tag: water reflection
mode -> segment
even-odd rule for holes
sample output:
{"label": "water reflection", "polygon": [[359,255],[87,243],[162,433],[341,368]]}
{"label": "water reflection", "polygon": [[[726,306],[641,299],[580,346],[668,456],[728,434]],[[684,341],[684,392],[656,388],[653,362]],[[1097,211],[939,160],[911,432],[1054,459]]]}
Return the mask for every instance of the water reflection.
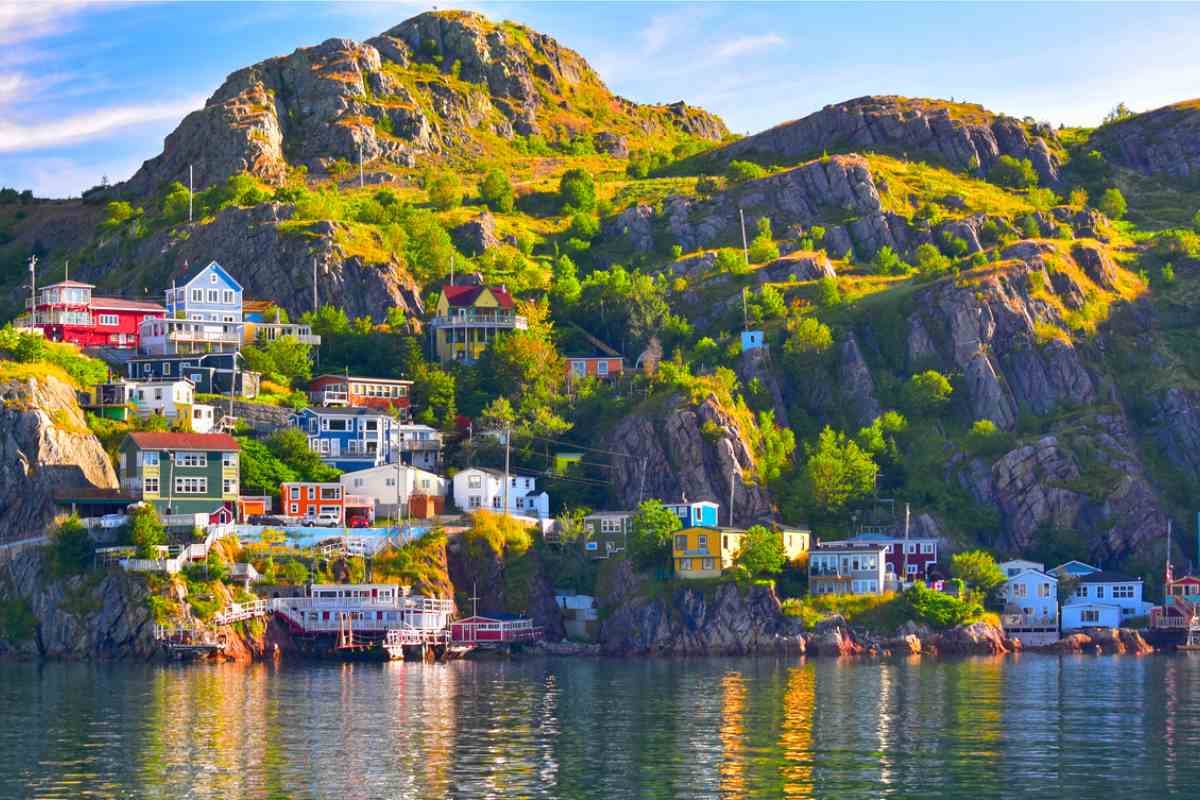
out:
{"label": "water reflection", "polygon": [[1200,746],[1200,658],[1047,657],[1026,655],[1016,659],[869,662],[750,659],[604,661],[535,660],[507,663],[257,666],[0,665],[0,797],[311,798],[567,797],[572,798],[903,797],[1007,797],[1024,794],[1095,797],[1118,793],[1162,797],[1187,793],[1200,784],[1195,754]]}

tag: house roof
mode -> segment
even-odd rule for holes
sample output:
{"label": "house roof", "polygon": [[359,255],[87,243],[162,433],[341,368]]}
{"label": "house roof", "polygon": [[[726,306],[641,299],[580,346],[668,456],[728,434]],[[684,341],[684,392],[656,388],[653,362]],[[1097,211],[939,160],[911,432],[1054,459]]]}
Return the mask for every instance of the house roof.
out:
{"label": "house roof", "polygon": [[334,416],[391,416],[386,410],[369,407],[354,406],[350,407],[336,407],[306,408],[295,413],[303,413],[303,411],[307,411],[317,415]]}
{"label": "house roof", "polygon": [[1019,580],[1031,575],[1046,578],[1057,583],[1058,581],[1058,576],[1040,570],[1032,569],[1025,569],[1018,573],[1007,578],[1008,582]]}
{"label": "house roof", "polygon": [[57,287],[80,288],[94,288],[93,284],[70,280],[65,280],[42,287],[47,289]]}
{"label": "house roof", "polygon": [[885,549],[884,544],[871,542],[858,542],[845,541],[841,542],[827,542],[829,543],[818,542],[814,549],[816,550],[843,551],[880,552]]}
{"label": "house roof", "polygon": [[845,540],[851,542],[872,542],[891,543],[908,541],[911,542],[937,542],[937,537],[920,537],[918,536],[908,537],[892,535],[881,533],[868,532],[856,535]]}
{"label": "house roof", "polygon": [[322,379],[331,378],[346,381],[375,382],[378,383],[391,383],[411,385],[414,381],[406,379],[400,379],[359,376],[331,373],[327,373],[316,376],[312,380],[312,384]]}
{"label": "house roof", "polygon": [[583,519],[607,517],[626,517],[631,516],[636,512],[630,511],[606,510],[599,511],[595,511],[585,516]]}
{"label": "house roof", "polygon": [[1084,567],[1088,572],[1082,574],[1087,574],[1101,572],[1100,568],[1091,565],[1077,560],[1071,560],[1056,566],[1049,570],[1051,572],[1057,572],[1061,570],[1070,571],[1072,567]]}
{"label": "house roof", "polygon": [[165,308],[157,303],[127,300],[119,298],[92,296],[92,307],[119,310],[127,310],[156,312],[165,313]]}
{"label": "house roof", "polygon": [[496,300],[500,308],[510,309],[514,307],[513,298],[506,288],[502,286],[494,287],[475,285],[445,285],[441,288],[450,306],[459,307],[472,307],[484,290],[489,290]]}
{"label": "house roof", "polygon": [[1130,576],[1126,574],[1114,571],[1102,571],[1085,575],[1079,578],[1079,583],[1123,583],[1142,582],[1141,578]]}
{"label": "house roof", "polygon": [[239,290],[243,289],[241,285],[224,267],[214,260],[201,267],[192,269],[176,281],[176,288],[187,286],[210,267],[214,267],[219,274],[232,286]]}
{"label": "house roof", "polygon": [[576,324],[570,324],[557,330],[556,335],[560,351],[564,352],[564,357],[568,359],[603,358],[618,358],[624,360],[622,354],[604,342]]}
{"label": "house roof", "polygon": [[191,450],[236,451],[240,449],[239,442],[228,434],[208,434],[173,432],[135,432],[127,436],[141,449]]}
{"label": "house roof", "polygon": [[[456,473],[460,475],[475,471],[487,474],[502,480],[505,478],[505,471],[496,469],[481,467],[471,467]],[[522,474],[510,470],[507,477],[514,478],[536,478],[536,475]]]}

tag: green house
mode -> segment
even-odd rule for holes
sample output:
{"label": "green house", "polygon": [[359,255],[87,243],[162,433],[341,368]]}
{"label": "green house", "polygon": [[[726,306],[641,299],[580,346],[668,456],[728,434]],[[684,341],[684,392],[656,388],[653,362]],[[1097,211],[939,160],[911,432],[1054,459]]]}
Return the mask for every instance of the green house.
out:
{"label": "green house", "polygon": [[206,434],[167,432],[139,432],[129,434],[120,446],[118,472],[122,488],[137,498],[153,505],[160,515],[212,514],[223,508],[232,508],[239,496],[239,443],[227,434]]}
{"label": "green house", "polygon": [[633,511],[599,511],[583,517],[584,535],[582,545],[586,553],[595,558],[608,558],[614,554],[625,550],[633,516]]}

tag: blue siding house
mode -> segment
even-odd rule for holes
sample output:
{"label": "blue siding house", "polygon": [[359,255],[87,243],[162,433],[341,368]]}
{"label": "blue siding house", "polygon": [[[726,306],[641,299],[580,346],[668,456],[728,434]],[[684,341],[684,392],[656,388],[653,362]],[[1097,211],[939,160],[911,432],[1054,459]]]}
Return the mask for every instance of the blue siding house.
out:
{"label": "blue siding house", "polygon": [[191,271],[166,291],[166,319],[146,320],[140,331],[140,346],[143,353],[157,355],[214,352],[237,352],[241,347],[243,321],[243,290],[241,284],[215,261],[201,268]]}
{"label": "blue siding house", "polygon": [[664,507],[679,517],[682,528],[701,527],[718,528],[719,505],[711,501],[695,501],[697,502],[669,503],[664,503]]}
{"label": "blue siding house", "polygon": [[375,409],[359,407],[343,408],[307,408],[290,415],[288,423],[306,432],[310,449],[319,454],[323,462],[345,472],[367,469],[393,462],[401,422],[388,413]]}

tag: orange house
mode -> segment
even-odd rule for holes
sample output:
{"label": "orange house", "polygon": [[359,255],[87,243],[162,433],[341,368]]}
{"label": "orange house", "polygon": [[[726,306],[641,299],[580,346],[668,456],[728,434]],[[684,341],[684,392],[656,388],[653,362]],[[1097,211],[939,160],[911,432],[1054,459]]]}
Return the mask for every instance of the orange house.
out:
{"label": "orange house", "polygon": [[336,515],[338,524],[345,522],[345,494],[341,484],[337,482],[327,483],[305,482],[286,482],[281,484],[280,492],[282,513],[287,516],[308,519],[316,518],[319,513],[330,513]]}
{"label": "orange house", "polygon": [[601,379],[610,379],[622,374],[624,366],[623,358],[605,355],[592,355],[588,356],[569,356],[564,359],[566,363],[568,372],[568,379],[577,380],[589,377]]}

